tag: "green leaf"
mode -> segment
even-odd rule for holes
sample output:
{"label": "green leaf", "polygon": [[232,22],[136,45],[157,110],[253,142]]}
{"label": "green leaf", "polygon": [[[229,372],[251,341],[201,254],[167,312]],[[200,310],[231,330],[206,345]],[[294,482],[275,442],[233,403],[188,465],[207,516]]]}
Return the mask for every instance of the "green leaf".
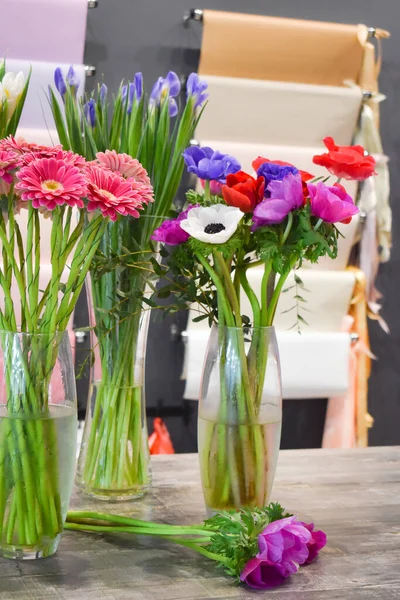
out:
{"label": "green leaf", "polygon": [[204,315],[200,315],[192,319],[193,322],[196,323],[200,322],[209,318],[209,314],[202,314]]}
{"label": "green leaf", "polygon": [[75,98],[68,85],[65,96],[65,110],[68,133],[72,151],[84,156],[84,150],[81,127],[80,124],[80,116]]}
{"label": "green leaf", "polygon": [[1,82],[5,74],[6,70],[6,59],[4,58],[0,64],[0,82]]}
{"label": "green leaf", "polygon": [[142,302],[146,304],[152,308],[157,308],[158,306],[154,301],[149,298],[146,298],[144,295],[142,298]]}
{"label": "green leaf", "polygon": [[165,273],[165,268],[162,267],[157,261],[154,257],[151,257],[150,261],[153,267],[155,274],[162,278]]}
{"label": "green leaf", "polygon": [[122,85],[121,85],[118,92],[117,96],[115,100],[114,107],[111,124],[110,133],[110,148],[108,149],[113,149],[119,152],[120,146],[123,119],[124,115],[126,100],[126,98],[124,102],[122,99]]}
{"label": "green leaf", "polygon": [[300,322],[308,326],[309,326],[309,323],[299,314],[298,313],[297,317]]}
{"label": "green leaf", "polygon": [[50,96],[49,101],[53,115],[54,122],[56,127],[59,139],[61,144],[65,150],[70,150],[71,146],[68,137],[67,131],[65,126],[64,117],[62,112],[58,101],[51,87],[50,86],[49,91]]}

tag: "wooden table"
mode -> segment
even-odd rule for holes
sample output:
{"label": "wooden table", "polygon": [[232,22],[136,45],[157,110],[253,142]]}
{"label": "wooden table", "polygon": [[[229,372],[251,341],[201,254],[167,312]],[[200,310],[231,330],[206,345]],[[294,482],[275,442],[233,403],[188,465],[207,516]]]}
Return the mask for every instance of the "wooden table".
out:
{"label": "wooden table", "polygon": [[[400,448],[389,447],[339,451],[315,450],[281,452],[273,497],[306,521],[313,521],[328,534],[328,544],[317,561],[290,578],[283,586],[270,591],[256,593],[235,584],[209,561],[187,549],[162,541],[146,538],[66,533],[56,556],[42,561],[14,562],[0,559],[0,598],[6,600],[215,600],[269,598],[284,600],[400,600]],[[124,513],[171,523],[198,523],[205,516],[196,455],[156,456],[153,461],[154,491],[145,499],[135,503],[108,505],[75,496],[72,503],[73,509],[94,509],[109,512]]]}

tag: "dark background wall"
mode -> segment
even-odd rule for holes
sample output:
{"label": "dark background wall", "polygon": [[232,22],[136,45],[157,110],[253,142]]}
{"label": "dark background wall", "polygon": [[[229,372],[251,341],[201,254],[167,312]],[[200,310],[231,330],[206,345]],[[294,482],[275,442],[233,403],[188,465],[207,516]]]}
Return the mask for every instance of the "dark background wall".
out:
{"label": "dark background wall", "polygon": [[[102,81],[102,74],[110,90],[116,89],[123,77],[131,78],[136,71],[143,71],[148,88],[156,78],[171,69],[184,76],[197,69],[202,32],[202,26],[193,22],[188,30],[182,27],[182,18],[185,11],[195,7],[287,17],[348,23],[361,23],[389,30],[393,38],[383,41],[383,66],[380,80],[381,90],[388,98],[381,106],[382,110],[381,128],[385,150],[390,158],[393,217],[393,248],[391,261],[380,268],[377,285],[384,295],[382,313],[392,332],[388,337],[374,321],[370,325],[372,351],[379,357],[374,363],[370,382],[369,407],[376,424],[370,434],[370,445],[400,444],[400,321],[399,317],[400,267],[399,229],[400,225],[400,176],[398,166],[400,153],[400,0],[338,0],[334,2],[307,0],[203,0],[196,6],[192,0],[99,0],[98,8],[89,10],[85,62],[96,66],[96,76],[88,81],[89,87]],[[176,450],[195,449],[195,403],[182,403],[183,383],[179,381],[183,350],[182,343],[171,334],[171,325],[178,325],[178,330],[185,326],[183,314],[179,323],[176,319],[162,324],[153,323],[150,332],[147,386],[148,408],[151,415],[161,413],[169,415],[167,422],[173,433]],[[309,432],[308,445],[318,445],[319,436],[306,415],[321,415],[321,403],[311,401],[307,411],[299,414],[295,407],[288,405],[287,426],[284,430],[284,439],[296,436],[296,420],[301,421],[304,430]]]}

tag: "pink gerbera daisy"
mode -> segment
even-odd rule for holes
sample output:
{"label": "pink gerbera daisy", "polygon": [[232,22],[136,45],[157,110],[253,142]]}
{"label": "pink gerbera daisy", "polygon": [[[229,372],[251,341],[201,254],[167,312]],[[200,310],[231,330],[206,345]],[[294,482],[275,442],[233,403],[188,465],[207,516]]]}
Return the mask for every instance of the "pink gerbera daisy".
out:
{"label": "pink gerbera daisy", "polygon": [[7,184],[11,184],[13,177],[12,172],[18,165],[18,157],[17,153],[10,151],[0,149],[0,180],[2,180]]}
{"label": "pink gerbera daisy", "polygon": [[129,155],[124,153],[118,153],[114,150],[106,150],[105,153],[101,152],[96,154],[97,159],[100,164],[114,172],[118,172],[125,178],[133,178],[138,182],[151,186],[151,182],[146,170],[137,159],[133,158]]}
{"label": "pink gerbera daisy", "polygon": [[106,216],[115,221],[118,215],[129,215],[138,218],[139,216],[137,209],[142,207],[142,198],[140,194],[132,188],[132,184],[124,179],[119,173],[114,173],[102,167],[91,164],[85,171],[88,190],[87,196],[89,201],[87,207],[88,212],[98,209]]}
{"label": "pink gerbera daisy", "polygon": [[31,201],[34,208],[44,207],[48,210],[52,210],[60,205],[68,204],[69,206],[83,208],[84,206],[83,198],[86,196],[87,190],[85,178],[76,166],[63,160],[64,159],[50,158],[40,158],[21,168],[17,175],[19,181],[15,187],[19,192],[23,201]]}
{"label": "pink gerbera daisy", "polygon": [[52,156],[63,149],[61,145],[51,146],[45,146],[27,142],[24,138],[20,137],[16,139],[11,135],[6,138],[0,141],[0,150],[6,150],[15,152],[20,155],[28,153],[34,153],[39,154],[43,158]]}
{"label": "pink gerbera daisy", "polygon": [[53,157],[58,160],[63,160],[67,163],[75,166],[80,169],[81,169],[86,165],[86,161],[84,157],[69,150],[69,151],[60,150],[59,147],[49,148],[48,155],[43,155],[43,152],[36,152],[26,153],[20,156],[20,164],[24,166],[29,164],[34,161],[40,158],[49,158]]}
{"label": "pink gerbera daisy", "polygon": [[127,180],[132,186],[133,190],[140,194],[143,203],[147,205],[147,204],[154,201],[154,196],[153,189],[151,184],[146,184],[136,180],[134,177],[128,177]]}

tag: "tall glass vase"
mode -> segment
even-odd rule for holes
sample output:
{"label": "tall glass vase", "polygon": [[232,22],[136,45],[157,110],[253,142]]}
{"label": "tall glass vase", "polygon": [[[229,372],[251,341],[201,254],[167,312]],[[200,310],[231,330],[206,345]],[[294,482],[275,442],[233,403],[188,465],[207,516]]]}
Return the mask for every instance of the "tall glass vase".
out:
{"label": "tall glass vase", "polygon": [[273,484],[280,443],[282,412],[282,400],[279,356],[274,328],[233,328],[212,326],[203,372],[199,408],[198,439],[201,474],[205,503],[209,512],[224,509],[263,506],[268,502]]}
{"label": "tall glass vase", "polygon": [[145,494],[151,483],[151,474],[145,404],[144,373],[150,310],[143,310],[141,296],[144,286],[144,278],[132,276],[131,283],[138,293],[127,300],[127,309],[119,310],[116,316],[103,307],[107,302],[100,302],[98,286],[92,281],[91,288],[93,294],[89,294],[90,302],[99,302],[90,308],[90,313],[96,318],[95,327],[96,336],[92,336],[92,347],[95,353],[94,369],[92,374],[91,397],[88,403],[77,471],[77,485],[88,495],[112,502],[139,498]]}
{"label": "tall glass vase", "polygon": [[19,560],[40,558],[52,555],[58,548],[72,490],[76,458],[77,417],[75,376],[68,334],[45,335],[0,331],[0,556]]}

